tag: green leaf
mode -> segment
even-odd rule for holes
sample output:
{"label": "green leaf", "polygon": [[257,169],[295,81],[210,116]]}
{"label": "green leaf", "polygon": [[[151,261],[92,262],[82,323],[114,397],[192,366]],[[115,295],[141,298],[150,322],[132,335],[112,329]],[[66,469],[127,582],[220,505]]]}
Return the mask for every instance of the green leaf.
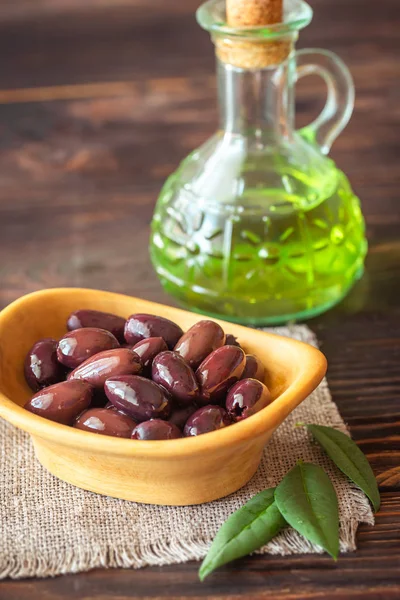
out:
{"label": "green leaf", "polygon": [[376,513],[379,509],[380,505],[380,497],[377,483],[374,474],[368,461],[365,456],[353,440],[348,436],[340,431],[327,426],[313,425],[307,425],[308,429],[313,435],[339,469],[365,493],[372,503]]}
{"label": "green leaf", "polygon": [[274,499],[274,488],[270,488],[258,494],[252,498],[242,507],[232,514],[222,526],[218,532],[207,555],[204,559],[199,571],[199,577],[202,581],[215,569],[231,561],[244,556],[260,548],[273,538],[286,523],[276,506]]}
{"label": "green leaf", "polygon": [[307,539],[321,546],[336,560],[339,549],[339,530],[338,503],[336,493],[328,476],[320,467],[309,463],[300,463],[289,472],[275,490],[275,499],[278,509],[289,524]]}

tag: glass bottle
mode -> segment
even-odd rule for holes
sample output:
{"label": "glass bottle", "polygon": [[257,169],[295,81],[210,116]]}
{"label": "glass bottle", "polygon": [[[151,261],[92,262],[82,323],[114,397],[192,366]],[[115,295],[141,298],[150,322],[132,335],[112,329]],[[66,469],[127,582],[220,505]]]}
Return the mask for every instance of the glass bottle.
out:
{"label": "glass bottle", "polygon": [[[257,325],[272,324],[318,315],[341,300],[362,272],[366,248],[363,219],[358,199],[353,192],[346,177],[327,156],[332,143],[346,125],[353,111],[354,89],[349,70],[334,53],[318,49],[294,51],[299,30],[308,25],[312,17],[311,7],[299,0],[288,0],[283,22],[272,26],[232,29],[225,25],[224,0],[211,0],[199,8],[197,15],[200,25],[210,32],[216,46],[220,129],[199,148],[193,151],[167,180],[162,190],[154,213],[150,247],[152,262],[166,291],[174,296],[183,307],[205,314],[241,323]],[[327,101],[319,117],[304,129],[296,131],[294,124],[296,80],[308,74],[319,74],[327,83]]]}

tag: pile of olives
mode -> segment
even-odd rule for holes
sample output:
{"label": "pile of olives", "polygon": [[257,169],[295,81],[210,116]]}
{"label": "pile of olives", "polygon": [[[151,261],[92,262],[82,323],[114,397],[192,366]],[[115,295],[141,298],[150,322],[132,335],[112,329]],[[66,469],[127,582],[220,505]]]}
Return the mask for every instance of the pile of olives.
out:
{"label": "pile of olives", "polygon": [[27,410],[50,420],[93,433],[142,440],[160,440],[194,436],[220,429],[250,416],[271,402],[271,395],[264,383],[264,367],[256,356],[245,353],[235,338],[231,334],[226,335],[220,325],[210,320],[201,320],[185,332],[175,323],[163,317],[147,314],[133,314],[127,320],[115,315],[92,310],[76,310],[67,320],[68,333],[58,341],[49,337],[34,343],[25,360],[24,370],[27,383],[37,393],[24,405]]}

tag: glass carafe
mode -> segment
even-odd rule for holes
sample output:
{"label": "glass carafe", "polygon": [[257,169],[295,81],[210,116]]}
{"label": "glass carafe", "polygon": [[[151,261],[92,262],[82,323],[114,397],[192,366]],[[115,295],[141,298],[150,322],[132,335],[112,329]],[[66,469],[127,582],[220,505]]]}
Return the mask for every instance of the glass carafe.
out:
{"label": "glass carafe", "polygon": [[[316,315],[328,309],[342,298],[362,272],[366,246],[363,220],[358,199],[353,192],[346,177],[327,156],[332,143],[348,122],[353,109],[354,89],[349,71],[338,57],[330,52],[316,49],[295,51],[294,46],[299,30],[311,22],[311,8],[300,0],[286,2],[284,22],[272,26],[232,29],[225,25],[224,0],[211,0],[198,9],[198,21],[211,35],[217,50],[218,89],[221,121],[219,130],[199,148],[192,152],[168,179],[161,192],[153,218],[150,249],[153,264],[166,291],[174,296],[182,306],[198,312],[245,324],[272,324]],[[307,74],[319,74],[327,83],[327,101],[319,117],[306,128],[296,131],[294,123],[294,94],[296,81]]]}

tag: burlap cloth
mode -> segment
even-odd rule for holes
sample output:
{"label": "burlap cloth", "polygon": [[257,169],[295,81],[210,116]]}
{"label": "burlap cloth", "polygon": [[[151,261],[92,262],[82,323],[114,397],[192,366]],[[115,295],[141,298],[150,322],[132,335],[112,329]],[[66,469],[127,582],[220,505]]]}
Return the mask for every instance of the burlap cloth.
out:
{"label": "burlap cloth", "polygon": [[[0,461],[1,497],[0,578],[42,577],[84,571],[97,567],[143,567],[149,565],[164,565],[202,558],[219,528],[229,515],[260,490],[276,485],[299,458],[320,464],[329,474],[338,494],[340,510],[340,547],[343,552],[355,549],[355,535],[359,522],[374,523],[373,515],[365,496],[343,476],[310,438],[305,428],[295,428],[295,422],[320,423],[347,431],[337,408],[331,399],[327,384],[324,380],[317,390],[295,410],[277,431],[267,446],[259,470],[246,487],[229,497],[204,505],[188,507],[165,507],[139,504],[115,499],[80,490],[51,476],[36,460],[32,446],[27,435],[0,419],[1,456]],[[288,528],[260,551],[280,555],[322,551]],[[310,330],[303,325],[290,328],[276,328],[277,332],[314,344],[316,340]]]}

